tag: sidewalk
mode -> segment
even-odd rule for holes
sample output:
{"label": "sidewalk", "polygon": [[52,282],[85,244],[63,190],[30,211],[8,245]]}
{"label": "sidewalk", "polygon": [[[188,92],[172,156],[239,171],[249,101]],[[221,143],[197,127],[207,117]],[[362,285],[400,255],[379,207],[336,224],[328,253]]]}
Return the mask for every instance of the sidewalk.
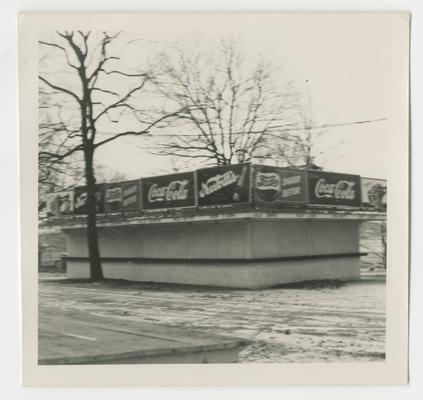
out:
{"label": "sidewalk", "polygon": [[133,364],[162,363],[166,364],[177,363],[232,363],[238,361],[238,351],[246,345],[246,341],[236,340],[209,335],[200,335],[181,329],[142,322],[135,323],[108,318],[95,316],[76,311],[66,311],[53,307],[40,306],[39,311],[39,364],[59,365],[64,364]]}

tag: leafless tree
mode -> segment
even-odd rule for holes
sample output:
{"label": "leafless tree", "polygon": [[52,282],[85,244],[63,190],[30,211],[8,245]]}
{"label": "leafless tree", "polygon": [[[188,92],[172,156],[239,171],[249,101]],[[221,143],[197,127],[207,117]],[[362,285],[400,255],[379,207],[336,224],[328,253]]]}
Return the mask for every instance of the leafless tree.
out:
{"label": "leafless tree", "polygon": [[161,94],[172,104],[183,110],[178,119],[165,133],[159,135],[153,140],[152,153],[200,160],[204,163],[221,165],[246,162],[262,157],[263,148],[269,144],[265,137],[269,134],[284,136],[283,128],[288,125],[287,116],[293,105],[293,84],[288,82],[282,91],[278,89],[274,79],[274,68],[263,59],[248,59],[242,54],[239,41],[229,36],[220,40],[217,45],[208,47],[206,52],[178,47],[173,54],[163,56],[160,79],[156,81],[156,85]]}
{"label": "leafless tree", "polygon": [[317,120],[310,96],[302,96],[304,97],[296,103],[295,111],[292,115],[292,125],[286,128],[283,137],[272,134],[267,136],[269,142],[265,149],[265,159],[279,166],[310,168],[315,168],[316,158],[318,154],[317,148],[320,137],[327,131],[326,126]]}
{"label": "leafless tree", "polygon": [[38,171],[39,199],[42,200],[44,194],[60,190],[66,190],[82,182],[83,174],[83,169],[77,153],[64,159],[53,162],[57,154],[61,154],[70,150],[73,145],[72,141],[61,118],[61,112],[62,108],[60,104],[55,103],[44,92],[40,91],[39,98],[39,144]]}
{"label": "leafless tree", "polygon": [[57,167],[66,159],[80,153],[83,157],[85,183],[87,188],[87,239],[89,255],[91,280],[103,280],[97,234],[97,221],[95,205],[95,184],[94,157],[96,149],[122,137],[142,135],[160,126],[163,121],[177,114],[177,112],[165,112],[149,114],[147,108],[141,109],[142,94],[153,77],[151,70],[143,71],[123,68],[120,55],[125,43],[119,35],[102,32],[65,31],[56,32],[53,39],[40,41],[41,58],[39,79],[41,90],[62,107],[59,121],[45,121],[43,128],[54,136],[55,149],[40,150],[40,156],[50,169]]}
{"label": "leafless tree", "polygon": [[320,119],[316,108],[312,98],[308,93],[304,93],[302,96],[298,96],[294,113],[291,114],[292,124],[284,129],[284,135],[276,135],[272,133],[266,136],[269,141],[268,146],[264,146],[264,153],[263,160],[274,163],[279,166],[295,167],[299,167],[307,169],[320,169],[328,160],[332,161],[337,157],[343,157],[343,153],[339,154],[340,149],[348,149],[347,142],[352,138],[338,138],[332,146],[324,148],[321,147],[322,137],[334,129],[346,126],[359,126],[365,124],[370,124],[386,120],[386,118],[381,118],[369,120],[359,120],[346,122],[332,123]]}
{"label": "leafless tree", "polygon": [[108,168],[104,165],[100,164],[95,166],[95,170],[96,180],[99,183],[107,183],[118,182],[122,181],[127,180],[127,177],[122,173],[116,170]]}

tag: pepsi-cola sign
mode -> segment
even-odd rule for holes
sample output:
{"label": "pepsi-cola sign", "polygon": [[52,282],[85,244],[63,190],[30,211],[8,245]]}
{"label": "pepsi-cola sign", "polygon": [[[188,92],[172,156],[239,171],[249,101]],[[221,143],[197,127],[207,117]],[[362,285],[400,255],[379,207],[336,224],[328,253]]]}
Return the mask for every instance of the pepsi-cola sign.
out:
{"label": "pepsi-cola sign", "polygon": [[143,209],[147,210],[180,207],[186,207],[195,206],[194,175],[191,171],[190,173],[185,173],[160,176],[142,179],[142,189]]}
{"label": "pepsi-cola sign", "polygon": [[282,168],[266,166],[254,166],[253,186],[254,188],[254,199],[256,202],[275,203],[306,203],[305,179],[305,175],[304,171]]}
{"label": "pepsi-cola sign", "polygon": [[132,181],[128,181],[122,182],[112,183],[105,185],[105,212],[118,212],[123,211],[138,210],[140,206],[139,180],[134,180]]}
{"label": "pepsi-cola sign", "polygon": [[197,171],[197,193],[199,206],[221,205],[245,203],[249,202],[250,196],[250,165],[246,164],[240,164],[236,165],[232,165],[201,169]]}
{"label": "pepsi-cola sign", "polygon": [[360,177],[357,175],[344,174],[318,171],[307,171],[308,188],[309,196],[309,203],[319,205],[334,205],[360,207],[361,203],[361,196]]}

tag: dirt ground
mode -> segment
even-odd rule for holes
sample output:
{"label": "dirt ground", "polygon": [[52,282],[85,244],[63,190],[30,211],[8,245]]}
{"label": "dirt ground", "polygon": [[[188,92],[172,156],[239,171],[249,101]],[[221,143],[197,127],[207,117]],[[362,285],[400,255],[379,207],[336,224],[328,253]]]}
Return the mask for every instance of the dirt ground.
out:
{"label": "dirt ground", "polygon": [[296,287],[259,290],[243,290],[187,287],[111,281],[93,284],[66,280],[63,275],[40,273],[39,290],[40,304],[66,310],[78,310],[92,315],[107,316],[121,320],[146,322],[175,326],[199,333],[214,334],[250,340],[251,344],[241,352],[239,362],[294,362],[361,361],[380,360],[385,357],[385,281],[383,271],[370,271],[365,270],[362,281],[342,284],[335,282],[312,283]]}

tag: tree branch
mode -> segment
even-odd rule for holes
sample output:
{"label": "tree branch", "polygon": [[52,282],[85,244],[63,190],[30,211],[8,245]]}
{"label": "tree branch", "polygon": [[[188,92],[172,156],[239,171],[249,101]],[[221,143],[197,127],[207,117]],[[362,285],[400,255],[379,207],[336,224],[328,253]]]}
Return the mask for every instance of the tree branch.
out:
{"label": "tree branch", "polygon": [[139,136],[148,133],[150,129],[156,126],[161,122],[162,122],[167,119],[177,115],[179,112],[178,110],[177,112],[169,114],[166,115],[149,124],[149,126],[144,129],[140,131],[127,131],[116,134],[110,137],[99,142],[94,144],[94,147],[97,148],[120,137],[127,136]]}
{"label": "tree branch", "polygon": [[38,156],[44,156],[44,157],[52,159],[52,162],[49,164],[52,165],[68,157],[78,151],[82,151],[83,149],[82,143],[81,145],[76,146],[71,149],[65,153],[60,155],[59,154],[46,151],[41,151]]}
{"label": "tree branch", "polygon": [[146,73],[127,73],[120,71],[117,70],[107,71],[103,69],[102,71],[106,74],[108,75],[113,74],[117,74],[128,77],[142,77],[146,78],[150,75]]}
{"label": "tree branch", "polygon": [[110,110],[119,106],[126,101],[136,92],[140,90],[145,86],[147,79],[144,79],[141,84],[137,86],[128,92],[121,98],[108,106],[103,110],[94,118],[94,122],[96,122],[106,113]]}
{"label": "tree branch", "polygon": [[73,92],[70,90],[56,85],[51,83],[45,78],[41,76],[39,76],[39,79],[50,87],[60,92],[65,93],[71,96],[72,97],[80,104],[81,102],[80,98]]}
{"label": "tree branch", "polygon": [[119,96],[120,95],[116,92],[109,90],[95,87],[90,90],[92,91],[98,91],[103,93],[110,94],[115,96]]}
{"label": "tree branch", "polygon": [[67,63],[69,66],[76,70],[78,69],[78,67],[70,62],[69,56],[68,53],[64,47],[57,44],[43,41],[39,41],[39,43],[43,45],[52,47],[57,48],[63,51],[64,52]]}

